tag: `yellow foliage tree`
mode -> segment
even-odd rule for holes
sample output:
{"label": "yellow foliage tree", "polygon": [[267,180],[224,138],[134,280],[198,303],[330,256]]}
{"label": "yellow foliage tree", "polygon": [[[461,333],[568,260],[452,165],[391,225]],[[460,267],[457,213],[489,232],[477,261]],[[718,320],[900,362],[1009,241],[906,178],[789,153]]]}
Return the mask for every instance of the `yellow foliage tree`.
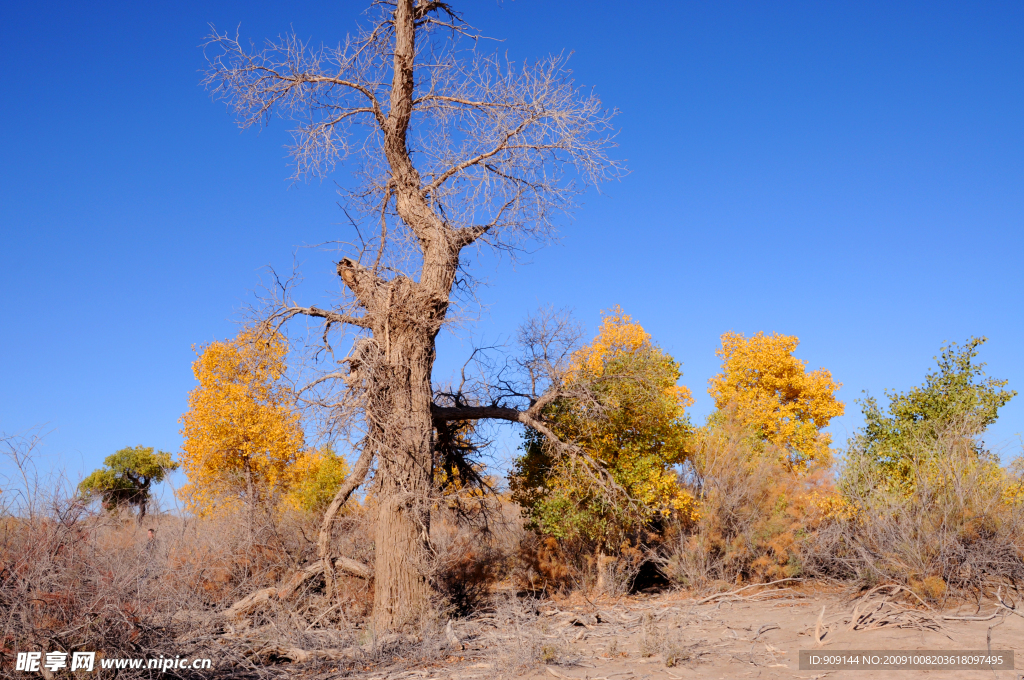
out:
{"label": "yellow foliage tree", "polygon": [[199,385],[189,394],[189,410],[181,418],[183,441],[180,462],[190,482],[179,491],[190,511],[206,514],[218,503],[243,502],[253,507],[284,490],[292,480],[290,468],[303,448],[304,439],[298,414],[291,405],[289,390],[282,382],[287,346],[283,338],[246,329],[235,340],[212,343],[200,350],[192,368]]}
{"label": "yellow foliage tree", "polygon": [[709,392],[721,413],[732,404],[740,423],[759,432],[764,440],[787,451],[790,464],[797,469],[806,469],[810,462],[827,462],[831,457],[831,436],[821,431],[832,418],[844,414],[844,404],[834,396],[842,384],[834,382],[829,371],[821,369],[807,373],[806,362],[793,357],[793,352],[800,343],[797,337],[777,334],[765,335],[762,331],[749,338],[739,333],[727,332],[721,337],[722,345],[716,353],[723,361],[722,372],[710,380]]}
{"label": "yellow foliage tree", "polygon": [[693,403],[688,388],[676,384],[681,376],[680,365],[652,342],[651,335],[618,308],[604,316],[599,335],[587,346],[575,354],[565,379],[568,385],[585,382],[605,407],[601,416],[574,400],[563,400],[549,408],[558,436],[578,444],[611,473],[616,482],[637,502],[634,508],[610,507],[597,495],[590,493],[587,481],[564,461],[551,458],[537,432],[527,431],[523,457],[518,459],[511,480],[513,498],[529,510],[535,523],[545,532],[559,538],[598,539],[611,547],[656,515],[691,508],[693,498],[679,486],[674,466],[685,461],[690,427],[684,410]]}

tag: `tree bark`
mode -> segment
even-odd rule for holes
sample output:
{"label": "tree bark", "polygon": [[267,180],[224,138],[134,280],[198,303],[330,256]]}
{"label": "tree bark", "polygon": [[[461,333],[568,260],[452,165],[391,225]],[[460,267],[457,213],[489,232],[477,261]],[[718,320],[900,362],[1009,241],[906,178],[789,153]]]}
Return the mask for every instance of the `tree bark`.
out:
{"label": "tree bark", "polygon": [[392,343],[384,349],[387,378],[383,405],[389,412],[384,420],[383,445],[378,452],[378,514],[375,533],[374,630],[379,635],[400,630],[418,621],[430,603],[431,588],[423,558],[428,554],[430,522],[429,504],[432,486],[432,465],[431,370],[434,358],[434,331],[425,332],[417,325],[404,330],[389,328],[386,334]]}

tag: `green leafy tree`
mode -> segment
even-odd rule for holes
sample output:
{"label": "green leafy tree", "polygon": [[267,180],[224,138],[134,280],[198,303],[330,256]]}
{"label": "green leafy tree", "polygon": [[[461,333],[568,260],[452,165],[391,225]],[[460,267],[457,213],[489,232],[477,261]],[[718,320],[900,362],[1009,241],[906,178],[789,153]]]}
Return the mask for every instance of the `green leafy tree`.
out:
{"label": "green leafy tree", "polygon": [[876,399],[869,397],[861,402],[866,424],[854,441],[851,450],[855,455],[864,457],[882,473],[882,477],[903,487],[909,483],[909,470],[915,460],[936,450],[939,438],[953,434],[973,440],[971,445],[977,457],[986,454],[977,436],[997,420],[999,410],[1016,395],[1015,391],[1004,389],[1009,381],[986,377],[983,363],[975,363],[980,346],[986,342],[986,337],[972,337],[962,346],[953,342],[943,347],[940,356],[936,357],[937,367],[927,374],[924,384],[903,393],[885,391],[890,404],[886,410],[881,409]]}
{"label": "green leafy tree", "polygon": [[295,462],[290,465],[287,471],[289,479],[284,501],[292,508],[315,514],[322,515],[333,499],[338,489],[350,471],[347,463],[343,457],[337,455],[332,445],[328,445],[319,449],[304,450],[297,455]]}
{"label": "green leafy tree", "polygon": [[679,363],[652,342],[650,334],[618,309],[605,316],[600,335],[573,356],[566,380],[570,392],[573,383],[585,383],[598,402],[563,398],[550,405],[547,413],[558,436],[575,442],[607,470],[632,501],[615,505],[594,489],[592,478],[573,466],[572,460],[553,451],[536,430],[526,429],[522,456],[516,462],[510,481],[513,499],[525,508],[533,525],[546,534],[561,539],[593,541],[613,551],[656,517],[691,509],[693,498],[679,486],[675,466],[686,460],[690,424],[683,410],[693,402],[688,389],[677,384],[681,376]]}
{"label": "green leafy tree", "polygon": [[93,472],[79,484],[79,491],[85,498],[100,498],[104,508],[109,511],[124,507],[135,506],[138,510],[138,519],[140,523],[145,516],[151,497],[151,484],[162,482],[168,472],[178,469],[178,464],[172,460],[171,454],[160,451],[155,452],[153,447],[136,446],[122,449],[105,459],[103,467]]}

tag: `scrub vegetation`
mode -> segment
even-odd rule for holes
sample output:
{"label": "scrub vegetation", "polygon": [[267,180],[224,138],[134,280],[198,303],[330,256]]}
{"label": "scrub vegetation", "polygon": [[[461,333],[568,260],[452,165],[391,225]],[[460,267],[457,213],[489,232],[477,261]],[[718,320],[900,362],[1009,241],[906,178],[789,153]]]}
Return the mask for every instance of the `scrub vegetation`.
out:
{"label": "scrub vegetation", "polygon": [[[797,358],[798,337],[766,332],[721,335],[721,371],[707,385],[715,411],[697,423],[682,366],[639,321],[616,306],[603,313],[593,339],[569,313],[543,308],[525,321],[508,347],[474,349],[456,379],[439,383],[434,374],[437,335],[457,322],[451,311],[474,300],[473,249],[488,248],[511,258],[552,238],[557,215],[572,212],[581,193],[624,172],[613,158],[613,116],[591,90],[575,84],[562,56],[516,65],[493,53],[451,5],[433,0],[374,1],[366,23],[337,47],[312,48],[291,34],[259,45],[214,31],[205,44],[208,89],[248,128],[282,118],[293,122],[295,176],[324,177],[346,162],[354,178],[339,184],[355,233],[337,264],[337,295],[330,309],[299,302],[291,281],[275,274],[236,337],[196,348],[195,385],[181,420],[182,450],[172,454],[141,445],[116,451],[79,483],[36,473],[37,432],[3,437],[9,473],[0,494],[0,668],[24,651],[98,651],[107,656],[184,655],[217,659],[217,677],[269,677],[284,667],[308,674],[425,674],[413,667],[472,661],[507,677],[580,663],[576,644],[604,626],[636,632],[636,649],[605,645],[600,654],[663,658],[666,667],[699,664],[712,651],[680,636],[678,617],[648,608],[634,617],[628,599],[653,590],[688,598],[693,608],[811,584],[864,593],[851,615],[815,625],[815,645],[832,631],[891,624],[933,630],[951,619],[935,612],[964,600],[995,603],[992,617],[1013,615],[1024,574],[1024,463],[999,459],[985,446],[985,433],[1016,393],[977,362],[985,338],[945,346],[921,386],[859,401],[866,425],[847,442],[834,442],[827,428],[846,408],[832,373]],[[509,469],[498,468],[489,454],[499,425],[520,443]],[[187,480],[158,508],[152,488],[180,468]],[[771,645],[749,663],[771,666]]]}

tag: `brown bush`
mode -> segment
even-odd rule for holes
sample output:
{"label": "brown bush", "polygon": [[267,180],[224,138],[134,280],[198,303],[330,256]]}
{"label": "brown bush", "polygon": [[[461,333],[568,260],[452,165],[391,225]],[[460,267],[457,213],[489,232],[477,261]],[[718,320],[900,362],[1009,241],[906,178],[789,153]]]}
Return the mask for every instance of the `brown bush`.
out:
{"label": "brown bush", "polygon": [[516,570],[516,585],[520,589],[532,592],[559,592],[572,588],[577,576],[568,559],[562,550],[558,540],[552,537],[544,537],[529,531],[520,545],[517,557]]}
{"label": "brown bush", "polygon": [[[0,668],[13,667],[15,654],[22,651],[96,651],[102,656],[139,658],[178,654],[216,658],[220,675],[258,674],[261,663],[272,659],[254,653],[253,645],[266,647],[271,640],[259,631],[274,630],[273,643],[308,649],[343,646],[357,640],[361,618],[369,611],[367,582],[357,579],[341,579],[343,587],[336,600],[328,603],[313,581],[306,584],[303,596],[291,602],[276,602],[242,620],[228,621],[218,614],[246,595],[279,582],[314,557],[318,518],[300,513],[255,512],[228,513],[197,520],[154,512],[142,527],[130,516],[90,510],[59,479],[48,487],[27,476],[22,486],[5,489],[2,498],[16,501],[0,508],[0,607],[5,614],[0,623]],[[342,520],[350,541],[367,548],[368,536],[356,511]],[[219,636],[226,626],[257,636],[233,643]],[[317,634],[314,625],[328,634]]]}
{"label": "brown bush", "polygon": [[642,569],[653,558],[655,547],[661,540],[661,534],[649,530],[645,534],[649,544],[622,543],[611,555],[595,542],[583,540],[562,540],[532,532],[526,532],[521,540],[513,573],[513,582],[518,590],[536,594],[565,594],[576,591],[598,595],[621,595],[632,590]]}
{"label": "brown bush", "polygon": [[758,440],[733,419],[726,418],[723,422],[710,425],[697,433],[684,481],[697,500],[696,516],[678,518],[659,560],[663,572],[674,582],[691,587],[703,587],[715,581],[764,581],[797,576],[804,572],[803,548],[808,536],[815,530],[822,516],[815,500],[829,489],[827,470],[820,468],[798,473],[790,467],[783,452]]}
{"label": "brown bush", "polygon": [[434,514],[431,529],[431,542],[432,562],[428,569],[441,600],[437,605],[439,614],[461,616],[470,613],[488,601],[499,583],[508,579],[513,573],[522,542],[526,535],[518,506],[497,496],[475,499],[471,505],[460,504],[457,509],[442,503]]}
{"label": "brown bush", "polygon": [[162,603],[149,589],[151,557],[143,541],[112,551],[101,547],[95,539],[97,534],[111,529],[127,533],[132,530],[115,521],[102,522],[87,514],[81,504],[69,503],[56,506],[46,516],[6,517],[0,544],[0,600],[7,615],[0,630],[3,642],[1,665],[13,664],[13,655],[20,651],[59,651],[100,650],[112,654],[139,655],[167,640],[167,633],[152,617]]}

